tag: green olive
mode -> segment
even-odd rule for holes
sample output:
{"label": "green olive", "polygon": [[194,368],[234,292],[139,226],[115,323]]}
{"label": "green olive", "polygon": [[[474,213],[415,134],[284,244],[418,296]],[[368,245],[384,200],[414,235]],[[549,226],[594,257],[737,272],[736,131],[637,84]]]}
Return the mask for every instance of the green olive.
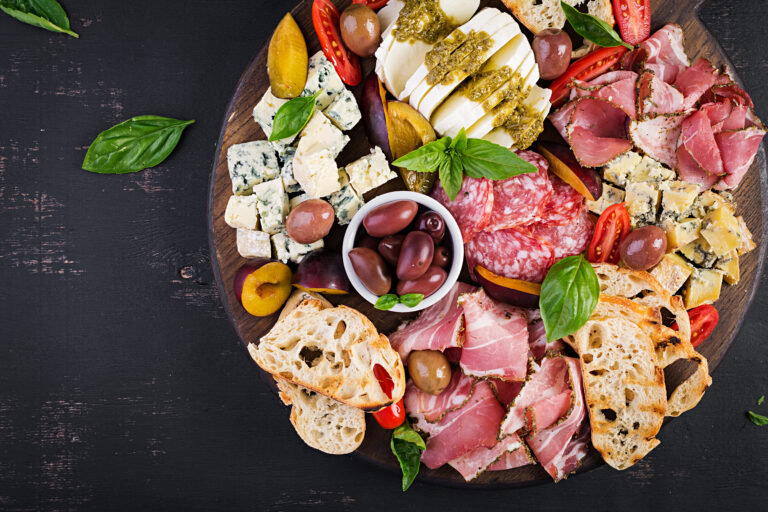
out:
{"label": "green olive", "polygon": [[421,390],[429,394],[438,395],[448,386],[451,378],[451,368],[449,362],[444,354],[438,351],[432,350],[422,350],[418,351],[412,351],[408,357],[407,366],[409,374],[415,385]]}

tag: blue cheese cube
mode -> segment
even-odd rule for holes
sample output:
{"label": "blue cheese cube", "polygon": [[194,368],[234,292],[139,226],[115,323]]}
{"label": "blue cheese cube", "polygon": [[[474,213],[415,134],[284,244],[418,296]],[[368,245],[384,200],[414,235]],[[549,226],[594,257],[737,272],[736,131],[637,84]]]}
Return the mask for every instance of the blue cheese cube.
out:
{"label": "blue cheese cube", "polygon": [[321,112],[315,112],[301,133],[301,138],[297,147],[296,153],[307,155],[317,152],[323,149],[328,150],[334,159],[339,155],[350,139],[331,123],[329,119]]}
{"label": "blue cheese cube", "polygon": [[655,224],[658,211],[660,193],[657,184],[653,183],[639,182],[629,182],[626,187],[625,201],[627,210],[630,216],[631,224],[632,228]]}
{"label": "blue cheese cube", "polygon": [[347,173],[343,169],[339,169],[339,182],[342,188],[328,197],[328,201],[334,209],[339,225],[348,225],[352,218],[364,204],[362,197],[356,193],[354,189],[350,184]]}
{"label": "blue cheese cube", "polygon": [[633,170],[642,162],[642,156],[635,152],[629,151],[615,158],[607,163],[603,171],[604,179],[620,187],[625,187]]}
{"label": "blue cheese cube", "polygon": [[292,146],[287,146],[286,151],[279,157],[282,163],[281,168],[281,176],[286,193],[295,193],[301,191],[301,187],[294,177],[293,170],[293,160],[295,156],[296,147]]}
{"label": "blue cheese cube", "polygon": [[277,233],[284,228],[284,222],[289,210],[289,202],[288,195],[285,193],[282,181],[279,177],[273,180],[256,185],[253,189],[253,194],[258,200],[257,206],[261,220],[261,229],[266,232],[272,234]]}
{"label": "blue cheese cube", "polygon": [[[289,100],[275,97],[269,88],[253,110],[253,115],[254,119],[260,126],[268,139],[271,135],[272,131],[274,118],[280,107]],[[275,142],[271,144],[280,151],[291,143],[295,139],[295,135]]]}
{"label": "blue cheese cube", "polygon": [[700,188],[699,184],[692,184],[679,181],[663,181],[659,186],[662,195],[661,202],[662,210],[660,220],[662,223],[667,220],[671,220],[675,221],[684,217],[692,208],[699,194]]}
{"label": "blue cheese cube", "polygon": [[261,231],[239,228],[236,235],[237,241],[237,249],[241,256],[245,258],[271,258],[270,235]]}
{"label": "blue cheese cube", "polygon": [[605,209],[612,205],[617,204],[623,201],[626,193],[624,191],[605,182],[602,182],[602,194],[596,201],[587,201],[587,205],[590,211],[598,215],[602,214]]}
{"label": "blue cheese cube", "polygon": [[367,192],[382,185],[397,176],[390,168],[387,160],[381,149],[378,146],[371,150],[370,154],[362,157],[346,166],[345,170],[349,177],[349,181],[356,192],[361,196]]}
{"label": "blue cheese cube", "polygon": [[296,263],[300,263],[304,256],[315,251],[320,250],[324,247],[324,243],[322,239],[310,244],[301,244],[292,239],[283,231],[272,235],[271,239],[276,258],[285,263],[289,261]]}
{"label": "blue cheese cube", "polygon": [[257,199],[254,195],[248,196],[240,196],[232,195],[229,200],[225,212],[225,221],[231,228],[240,228],[252,230],[258,229],[258,216]]}
{"label": "blue cheese cube", "polygon": [[307,200],[312,198],[307,194],[305,193],[294,197],[290,198],[289,202],[291,211],[297,207],[298,205]]}
{"label": "blue cheese cube", "polygon": [[313,198],[319,198],[327,196],[337,191],[341,188],[338,180],[338,168],[332,154],[328,149],[324,149],[317,152],[306,154],[301,153],[301,143],[293,162],[293,170],[294,176],[297,181],[306,194]]}
{"label": "blue cheese cube", "polygon": [[319,51],[309,59],[307,78],[305,87],[301,94],[303,96],[310,96],[321,90],[323,91],[317,100],[318,109],[323,110],[330,105],[339,94],[346,90],[345,86],[331,63],[326,57],[322,51]]}
{"label": "blue cheese cube", "polygon": [[650,182],[659,183],[663,181],[667,181],[676,179],[677,175],[675,171],[666,167],[659,162],[647,156],[643,156],[641,160],[632,171],[630,175],[630,181],[637,182]]}
{"label": "blue cheese cube", "polygon": [[355,98],[351,91],[347,89],[340,93],[328,107],[324,110],[324,114],[342,131],[350,131],[361,119],[361,113]]}
{"label": "blue cheese cube", "polygon": [[279,176],[280,170],[276,153],[272,146],[265,140],[232,145],[228,148],[227,155],[228,166],[234,195],[247,195],[251,194],[253,187],[265,181],[271,180]]}

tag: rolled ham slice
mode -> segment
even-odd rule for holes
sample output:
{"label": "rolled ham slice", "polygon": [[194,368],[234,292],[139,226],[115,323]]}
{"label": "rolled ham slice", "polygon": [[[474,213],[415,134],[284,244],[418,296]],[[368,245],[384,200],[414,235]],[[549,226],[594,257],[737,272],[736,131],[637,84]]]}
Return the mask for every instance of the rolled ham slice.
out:
{"label": "rolled ham slice", "polygon": [[566,129],[568,136],[568,140],[575,155],[580,164],[587,167],[596,167],[604,165],[617,156],[631,150],[632,144],[626,137],[625,124],[628,116],[621,108],[608,100],[586,97],[574,101],[575,105],[572,112],[570,121]]}

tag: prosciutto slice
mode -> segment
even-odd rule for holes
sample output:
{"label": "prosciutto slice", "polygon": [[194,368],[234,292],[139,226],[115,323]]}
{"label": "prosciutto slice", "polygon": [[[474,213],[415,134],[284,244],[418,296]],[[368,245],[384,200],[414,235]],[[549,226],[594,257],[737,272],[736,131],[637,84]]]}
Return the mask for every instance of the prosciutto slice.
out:
{"label": "prosciutto slice", "polygon": [[482,446],[476,448],[464,454],[458,458],[448,462],[448,464],[459,472],[466,481],[470,481],[486,470],[493,464],[501,459],[505,454],[519,451],[525,452],[522,442],[518,436],[511,436],[496,443],[493,447],[489,448]]}
{"label": "prosciutto slice", "polygon": [[447,413],[439,423],[440,428],[437,434],[430,436],[426,443],[426,449],[422,454],[421,460],[428,467],[433,469],[458,458],[470,451],[482,446],[488,448],[494,447],[497,441],[496,434],[505,410],[496,399],[488,383],[480,380],[476,385],[473,393],[465,405],[457,410]]}
{"label": "prosciutto slice", "polygon": [[653,114],[667,114],[681,111],[684,107],[684,97],[682,93],[656,76],[652,71],[646,70],[639,77],[637,83],[637,106],[638,116]]}
{"label": "prosciutto slice", "polygon": [[407,385],[404,400],[405,408],[409,415],[416,419],[414,426],[427,434],[437,435],[446,425],[440,421],[448,414],[459,409],[465,405],[473,393],[476,381],[457,370],[452,373],[448,387],[441,393],[435,396],[422,391],[411,382]]}
{"label": "prosciutto slice", "polygon": [[682,124],[688,114],[687,112],[680,113],[651,116],[630,123],[629,133],[634,145],[649,156],[670,167],[675,167],[677,161],[676,150]]}
{"label": "prosciutto slice", "polygon": [[674,83],[678,74],[691,64],[683,48],[683,32],[680,26],[675,24],[667,24],[652,35],[639,46],[648,52],[645,61],[645,67],[653,71],[658,78],[668,83]]}
{"label": "prosciutto slice", "polygon": [[707,59],[700,58],[690,67],[679,72],[673,85],[684,95],[683,109],[687,109],[693,107],[706,91],[714,85],[717,78],[717,71]]}
{"label": "prosciutto slice", "polygon": [[722,157],[724,169],[728,173],[716,187],[720,189],[736,188],[750,167],[755,157],[765,133],[764,129],[756,127],[750,127],[739,130],[722,132],[714,135],[714,137]]}
{"label": "prosciutto slice", "polygon": [[637,76],[634,72],[620,71],[615,73],[628,73],[632,76],[604,85],[591,85],[591,82],[587,83],[583,82],[576,84],[572,91],[572,97],[575,98],[588,96],[607,100],[615,104],[620,108],[632,119],[636,119],[636,88]]}
{"label": "prosciutto slice", "polygon": [[514,381],[509,382],[498,379],[489,379],[488,381],[498,401],[506,408],[515,400],[523,386],[523,383]]}
{"label": "prosciutto slice", "polygon": [[568,139],[574,153],[580,164],[589,167],[597,167],[603,165],[617,156],[631,150],[632,144],[626,137],[625,124],[627,116],[622,109],[607,100],[587,97],[576,100],[567,129]]}
{"label": "prosciutto slice", "polygon": [[688,151],[684,146],[680,145],[676,151],[676,167],[679,174],[683,181],[694,184],[700,184],[702,191],[710,188],[718,181],[719,177],[705,171],[692,157]]}
{"label": "prosciutto slice", "polygon": [[705,113],[709,119],[713,132],[720,132],[724,123],[729,118],[734,106],[732,102],[726,99],[720,101],[706,104],[701,106],[699,110]]}
{"label": "prosciutto slice", "polygon": [[548,118],[555,128],[567,142],[568,139],[566,128],[571,119],[571,115],[576,104],[575,102],[569,102],[557,111],[550,115]]}
{"label": "prosciutto slice", "polygon": [[526,439],[528,445],[544,468],[555,481],[559,481],[577,469],[582,459],[587,454],[588,425],[582,385],[580,365],[577,358],[563,357],[568,369],[568,378],[572,391],[573,402],[565,419],[536,433]]}
{"label": "prosciutto slice", "polygon": [[482,290],[461,297],[466,320],[466,335],[460,362],[461,369],[468,375],[483,378],[496,378],[508,381],[521,381],[525,379],[527,371],[528,339],[527,318],[522,310],[502,304],[492,299]]}
{"label": "prosciutto slice", "polygon": [[488,467],[487,471],[501,471],[521,467],[526,465],[535,464],[535,461],[531,455],[527,446],[524,444],[521,448],[512,452],[508,452],[501,457],[497,462]]}
{"label": "prosciutto slice", "polygon": [[461,282],[457,282],[446,296],[434,305],[424,310],[417,319],[407,324],[403,324],[400,328],[389,336],[390,343],[405,363],[411,350],[433,350],[442,351],[450,347],[460,347],[463,342],[463,336],[464,322],[462,309],[457,302],[460,295],[475,290],[474,286]]}
{"label": "prosciutto slice", "polygon": [[719,149],[716,143],[710,122],[706,113],[697,111],[685,119],[682,124],[681,140],[680,144],[685,147],[692,159],[704,170],[710,174],[721,175],[725,173]]}
{"label": "prosciutto slice", "polygon": [[726,119],[722,122],[717,129],[713,124],[713,132],[717,133],[721,131],[745,129],[749,107],[745,105],[735,105]]}
{"label": "prosciutto slice", "polygon": [[539,319],[530,323],[528,327],[529,333],[529,344],[530,354],[538,364],[542,360],[547,353],[563,353],[567,345],[562,340],[558,340],[548,343],[546,340],[546,334],[543,320]]}

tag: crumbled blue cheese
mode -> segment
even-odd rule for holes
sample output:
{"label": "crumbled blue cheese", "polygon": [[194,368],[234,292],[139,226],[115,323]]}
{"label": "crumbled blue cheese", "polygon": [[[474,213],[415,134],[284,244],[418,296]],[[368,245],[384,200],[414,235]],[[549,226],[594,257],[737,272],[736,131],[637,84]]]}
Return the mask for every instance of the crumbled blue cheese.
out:
{"label": "crumbled blue cheese", "polygon": [[264,232],[241,228],[238,228],[236,237],[237,239],[237,249],[241,256],[245,258],[271,258],[270,235]]}
{"label": "crumbled blue cheese", "polygon": [[286,192],[291,193],[301,192],[301,187],[294,177],[293,172],[293,161],[296,150],[296,146],[287,146],[283,154],[279,155],[282,163],[281,168],[281,175]]}
{"label": "crumbled blue cheese", "polygon": [[308,155],[324,149],[328,150],[334,159],[339,155],[350,139],[331,123],[329,119],[321,112],[316,111],[307,124],[301,132],[301,138],[297,147],[296,154],[300,153],[304,155]]}
{"label": "crumbled blue cheese", "polygon": [[289,261],[296,263],[300,263],[304,256],[310,253],[321,249],[325,246],[322,239],[310,244],[301,244],[292,239],[283,231],[272,235],[271,240],[275,253],[275,257],[279,260],[285,263]]}
{"label": "crumbled blue cheese", "polygon": [[378,146],[371,150],[371,153],[347,165],[345,169],[351,184],[355,191],[361,196],[367,192],[382,185],[397,176],[391,169],[385,155]]}
{"label": "crumbled blue cheese", "polygon": [[339,94],[346,90],[345,86],[331,63],[326,57],[322,51],[319,51],[309,59],[307,78],[305,87],[301,94],[303,96],[310,96],[321,90],[324,92],[318,97],[317,102],[318,108],[322,110],[329,106]]}
{"label": "crumbled blue cheese", "polygon": [[262,140],[233,145],[228,148],[227,155],[228,166],[234,195],[249,195],[255,185],[278,177],[280,172],[277,156],[274,149],[267,141]]}
{"label": "crumbled blue cheese", "polygon": [[294,176],[301,187],[310,197],[318,198],[327,196],[339,190],[340,186],[338,179],[338,168],[331,152],[327,148],[313,153],[305,154],[301,153],[301,143],[293,162],[293,170]]}
{"label": "crumbled blue cheese", "polygon": [[617,204],[623,201],[625,196],[625,191],[604,182],[602,184],[602,194],[596,201],[587,201],[587,205],[590,211],[598,215],[602,214],[605,209],[612,205]]}
{"label": "crumbled blue cheese", "polygon": [[633,170],[642,162],[642,156],[635,152],[630,151],[616,157],[607,163],[603,171],[604,179],[620,187],[625,187]]}
{"label": "crumbled blue cheese", "polygon": [[284,222],[289,210],[289,200],[287,195],[284,190],[282,179],[278,177],[279,178],[254,186],[253,190],[253,194],[258,200],[258,209],[261,220],[261,229],[266,232],[271,234],[278,233],[284,226]]}
{"label": "crumbled blue cheese", "polygon": [[637,182],[631,182],[626,185],[625,203],[630,217],[632,228],[639,227],[656,223],[659,201],[659,191],[658,187],[655,183]]}
{"label": "crumbled blue cheese", "polygon": [[229,200],[225,212],[225,221],[231,228],[240,228],[252,230],[258,229],[258,216],[257,199],[254,195],[246,196],[240,196],[232,195]]}
{"label": "crumbled blue cheese", "polygon": [[[264,95],[254,109],[253,114],[254,119],[260,126],[268,139],[272,133],[274,117],[281,106],[289,100],[275,97],[268,88]],[[280,153],[295,139],[295,135],[287,138],[272,142],[273,147]]]}
{"label": "crumbled blue cheese", "polygon": [[311,198],[308,194],[304,193],[294,197],[290,198],[289,202],[291,211],[297,207],[298,205],[307,200],[311,199]]}
{"label": "crumbled blue cheese", "polygon": [[661,202],[662,210],[660,217],[662,223],[667,220],[677,220],[685,216],[692,207],[698,196],[700,189],[699,184],[692,184],[681,181],[663,181],[659,186],[662,196]]}
{"label": "crumbled blue cheese", "polygon": [[712,250],[712,248],[704,237],[700,237],[680,249],[680,253],[696,265],[703,268],[712,268],[717,259]]}
{"label": "crumbled blue cheese", "polygon": [[640,162],[631,172],[630,177],[630,181],[639,182],[651,182],[658,183],[663,181],[674,180],[677,176],[675,171],[666,167],[659,162],[647,156],[643,156]]}
{"label": "crumbled blue cheese", "polygon": [[340,93],[328,107],[324,110],[324,114],[342,131],[350,131],[361,119],[361,113],[355,98],[351,91],[347,89]]}
{"label": "crumbled blue cheese", "polygon": [[339,169],[339,182],[342,188],[328,197],[328,201],[332,206],[334,210],[339,224],[344,225],[348,224],[357,212],[364,204],[362,197],[356,193],[354,189],[350,184],[348,175],[343,169]]}

